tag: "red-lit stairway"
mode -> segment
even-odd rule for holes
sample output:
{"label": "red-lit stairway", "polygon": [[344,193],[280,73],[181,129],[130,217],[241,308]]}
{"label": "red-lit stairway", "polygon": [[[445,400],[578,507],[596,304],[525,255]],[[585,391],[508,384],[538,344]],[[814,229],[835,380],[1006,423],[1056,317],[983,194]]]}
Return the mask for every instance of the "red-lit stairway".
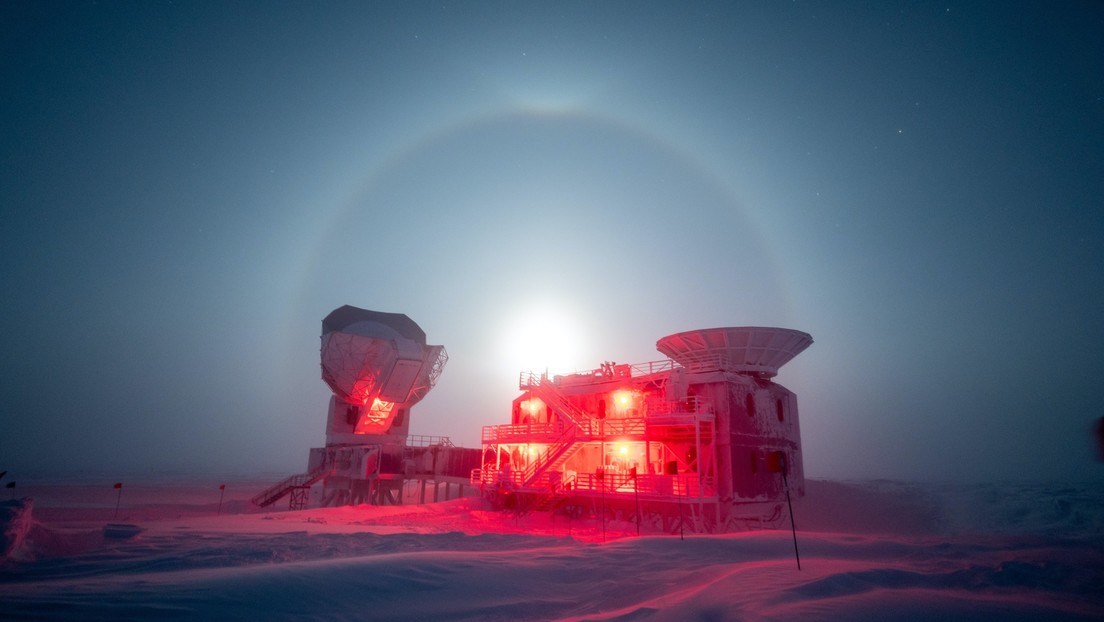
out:
{"label": "red-lit stairway", "polygon": [[[291,476],[275,484],[252,498],[252,502],[260,507],[266,507],[272,504],[291,493],[308,489],[332,471],[332,466],[329,460],[324,460],[319,466],[309,472]],[[291,509],[303,509],[294,507]]]}
{"label": "red-lit stairway", "polygon": [[522,477],[522,485],[528,487],[536,485],[544,474],[558,469],[580,448],[578,441],[593,434],[593,417],[568,400],[548,378],[531,373],[523,373],[520,378],[519,388],[528,391],[547,405],[552,412],[559,416],[564,425],[564,432],[531,462]]}

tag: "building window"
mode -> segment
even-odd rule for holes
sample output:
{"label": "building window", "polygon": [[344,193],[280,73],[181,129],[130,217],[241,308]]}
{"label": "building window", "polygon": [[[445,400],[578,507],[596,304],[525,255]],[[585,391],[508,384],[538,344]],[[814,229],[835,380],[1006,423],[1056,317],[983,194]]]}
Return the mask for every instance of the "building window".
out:
{"label": "building window", "polygon": [[784,401],[779,397],[776,401],[776,410],[777,418],[780,422],[784,421]]}
{"label": "building window", "polygon": [[755,413],[755,401],[753,395],[749,392],[746,397],[745,404],[748,417],[754,417]]}

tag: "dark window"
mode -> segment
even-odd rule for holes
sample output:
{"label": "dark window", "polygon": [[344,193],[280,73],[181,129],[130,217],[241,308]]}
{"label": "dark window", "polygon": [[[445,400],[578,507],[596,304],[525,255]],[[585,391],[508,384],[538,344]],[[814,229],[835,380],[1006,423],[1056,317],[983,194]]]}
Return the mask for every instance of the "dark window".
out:
{"label": "dark window", "polygon": [[755,413],[755,401],[753,395],[749,392],[746,397],[745,404],[748,417],[754,417]]}
{"label": "dark window", "polygon": [[776,412],[778,421],[784,421],[784,404],[782,399],[778,398],[776,401]]}

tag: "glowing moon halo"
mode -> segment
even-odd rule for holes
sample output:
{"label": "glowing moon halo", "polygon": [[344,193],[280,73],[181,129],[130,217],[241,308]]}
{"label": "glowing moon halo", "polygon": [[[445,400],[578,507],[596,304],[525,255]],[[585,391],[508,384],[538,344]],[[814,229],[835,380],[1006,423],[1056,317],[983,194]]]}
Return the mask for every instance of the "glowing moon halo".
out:
{"label": "glowing moon halo", "polygon": [[566,311],[551,305],[539,304],[528,306],[516,312],[506,323],[502,336],[502,348],[503,362],[509,369],[551,373],[577,371],[580,367],[584,341],[581,328]]}

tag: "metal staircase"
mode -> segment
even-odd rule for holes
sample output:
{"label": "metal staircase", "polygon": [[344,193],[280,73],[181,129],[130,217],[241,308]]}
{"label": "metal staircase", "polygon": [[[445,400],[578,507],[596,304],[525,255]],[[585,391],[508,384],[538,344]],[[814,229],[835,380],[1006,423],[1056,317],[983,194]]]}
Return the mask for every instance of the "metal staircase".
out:
{"label": "metal staircase", "polygon": [[523,372],[520,377],[519,386],[520,390],[527,390],[534,396],[540,399],[555,412],[577,427],[585,434],[590,434],[593,428],[593,419],[591,415],[568,400],[559,390],[551,380],[544,376],[539,376],[531,372]]}
{"label": "metal staircase", "polygon": [[542,475],[550,471],[556,466],[561,466],[571,454],[579,448],[576,442],[576,426],[568,424],[564,429],[563,433],[543,451],[530,461],[528,467],[524,470],[520,479],[522,486],[527,487],[534,485]]}
{"label": "metal staircase", "polygon": [[252,502],[259,507],[268,507],[285,496],[292,494],[291,510],[306,508],[306,495],[301,493],[309,490],[311,486],[329,474],[332,470],[332,462],[328,457],[314,469],[306,473],[291,476],[275,484],[252,498]]}
{"label": "metal staircase", "polygon": [[538,398],[546,404],[550,410],[560,416],[564,426],[563,432],[542,452],[536,456],[522,474],[521,485],[527,487],[532,486],[538,482],[543,475],[560,467],[579,449],[578,441],[593,434],[593,418],[586,412],[568,400],[547,377],[539,376],[530,372],[521,373],[519,384],[520,389],[529,391],[531,395]]}

